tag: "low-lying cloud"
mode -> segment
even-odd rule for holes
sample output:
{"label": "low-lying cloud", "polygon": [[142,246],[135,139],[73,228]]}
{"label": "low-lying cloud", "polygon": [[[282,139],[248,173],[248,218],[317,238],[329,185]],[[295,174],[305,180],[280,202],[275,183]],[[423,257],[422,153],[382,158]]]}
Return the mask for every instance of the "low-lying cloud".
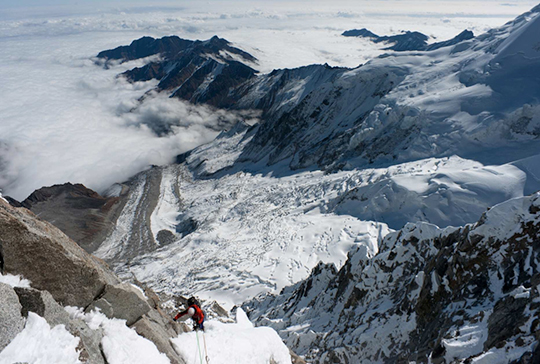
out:
{"label": "low-lying cloud", "polygon": [[[81,183],[100,191],[114,183],[123,181],[152,165],[161,165],[173,162],[175,156],[213,139],[220,131],[228,128],[245,117],[221,110],[213,110],[206,106],[198,106],[149,91],[156,85],[155,81],[132,84],[115,76],[138,62],[132,62],[105,69],[94,64],[90,58],[79,56],[85,50],[77,50],[85,37],[81,35],[11,42],[4,42],[4,55],[1,60],[0,75],[5,82],[4,86],[7,91],[0,102],[0,186],[5,194],[22,200],[34,190],[43,186],[67,182]],[[63,46],[50,54],[46,50],[55,43]],[[139,100],[145,94],[144,101]]]}
{"label": "low-lying cloud", "polygon": [[154,91],[150,91],[144,97],[144,101],[132,100],[121,102],[118,107],[118,115],[124,119],[127,125],[132,126],[147,126],[159,136],[163,137],[172,134],[182,133],[188,130],[192,131],[196,129],[219,132],[223,130],[228,130],[240,120],[251,119],[255,119],[257,114],[248,112],[230,112],[225,110],[217,109],[204,105],[195,105],[179,99],[168,97],[167,93],[158,93]]}

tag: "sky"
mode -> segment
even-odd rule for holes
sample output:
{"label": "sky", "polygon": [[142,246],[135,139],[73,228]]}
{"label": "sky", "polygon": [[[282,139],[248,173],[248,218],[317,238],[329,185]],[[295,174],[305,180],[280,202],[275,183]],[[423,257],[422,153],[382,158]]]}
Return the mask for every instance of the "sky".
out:
{"label": "sky", "polygon": [[[93,58],[99,51],[126,44],[145,35],[156,37],[174,34],[187,39],[207,39],[214,35],[227,39],[259,59],[259,70],[264,73],[276,68],[289,68],[315,63],[327,63],[333,66],[355,67],[382,53],[380,48],[365,40],[339,36],[345,30],[364,27],[380,35],[395,34],[405,30],[415,30],[427,34],[432,42],[448,39],[467,28],[477,34],[501,25],[533,7],[535,2],[519,0],[509,1],[366,0],[352,1],[187,1],[165,2],[132,1],[0,1],[0,152],[0,187],[4,194],[22,200],[34,190],[43,186],[67,182],[82,183],[100,192],[115,182],[121,182],[154,164],[160,165],[172,162],[176,155],[211,140],[219,133],[218,120],[224,117],[234,121],[237,115],[219,114],[205,107],[191,105],[154,94],[141,105],[137,100],[156,85],[154,81],[130,85],[116,75],[141,63],[137,61],[105,69],[95,64]],[[174,132],[165,136],[157,136],[145,124],[154,118],[176,125]]]}

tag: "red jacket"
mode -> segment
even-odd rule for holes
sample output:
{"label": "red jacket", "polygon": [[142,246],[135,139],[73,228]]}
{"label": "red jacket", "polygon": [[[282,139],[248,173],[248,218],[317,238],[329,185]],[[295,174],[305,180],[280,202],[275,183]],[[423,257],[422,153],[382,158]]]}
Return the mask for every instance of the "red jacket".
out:
{"label": "red jacket", "polygon": [[193,308],[195,312],[194,313],[191,317],[197,324],[201,324],[204,320],[204,314],[200,307],[196,305],[191,305],[185,310],[177,314],[174,319],[177,320],[182,317],[189,314],[189,312],[188,312],[190,308]]}

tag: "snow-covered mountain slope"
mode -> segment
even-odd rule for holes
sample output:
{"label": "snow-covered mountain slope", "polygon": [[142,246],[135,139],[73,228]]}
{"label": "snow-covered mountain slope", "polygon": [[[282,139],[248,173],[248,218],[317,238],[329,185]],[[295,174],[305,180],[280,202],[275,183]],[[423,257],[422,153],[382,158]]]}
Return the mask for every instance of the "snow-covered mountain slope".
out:
{"label": "snow-covered mountain slope", "polygon": [[498,205],[485,213],[477,223],[458,228],[441,229],[428,223],[409,224],[401,230],[387,235],[380,246],[379,253],[371,259],[367,258],[363,247],[350,254],[346,263],[338,272],[333,265],[318,264],[308,279],[284,290],[277,296],[270,295],[258,297],[244,306],[256,323],[273,326],[292,348],[314,363],[411,362],[430,363],[524,363],[540,354],[537,342],[540,294],[539,242],[540,238],[540,193],[531,196],[513,199]]}
{"label": "snow-covered mountain slope", "polygon": [[[185,323],[171,321],[178,310],[186,308],[186,300],[175,305],[164,305],[153,291],[139,281],[123,282],[101,261],[87,253],[55,227],[41,220],[23,207],[11,206],[0,197],[0,364],[24,363],[93,364],[182,364],[193,363],[193,354],[198,349],[212,362],[257,363],[271,363],[290,364],[293,355],[272,328],[253,327],[242,310],[238,308],[236,325],[229,317],[223,318],[223,309],[214,302],[204,303],[206,332],[193,333]],[[195,337],[205,343],[199,345]],[[247,337],[250,341],[246,348]]]}
{"label": "snow-covered mountain slope", "polygon": [[[124,205],[113,230],[94,253],[109,262],[124,277],[135,277],[168,295],[193,294],[219,301],[229,308],[263,293],[276,293],[288,285],[282,296],[248,304],[260,322],[268,322],[279,330],[288,343],[315,360],[350,360],[397,361],[416,354],[422,362],[432,353],[433,362],[441,362],[442,356],[464,358],[504,344],[493,331],[505,331],[488,320],[516,307],[505,305],[511,291],[497,286],[503,278],[486,277],[496,263],[507,268],[500,277],[519,277],[508,287],[530,289],[529,299],[536,299],[535,283],[526,282],[535,271],[524,265],[518,267],[501,253],[514,237],[485,230],[486,223],[462,228],[450,228],[479,220],[483,210],[510,199],[484,216],[500,216],[488,226],[515,232],[522,222],[536,221],[536,211],[525,214],[519,203],[537,206],[537,198],[518,199],[540,189],[539,152],[540,108],[536,84],[539,59],[533,40],[540,23],[539,7],[508,24],[469,41],[429,52],[403,53],[383,56],[353,70],[316,65],[255,76],[226,90],[227,107],[240,110],[260,110],[261,123],[251,126],[240,123],[211,142],[179,157],[178,164],[152,168],[115,189],[123,192]],[[502,339],[527,351],[530,347],[529,335],[513,342],[517,322]],[[460,289],[463,282],[472,282],[482,288]],[[535,231],[524,230],[527,238],[537,239]],[[202,96],[207,83],[196,83]],[[408,222],[419,222],[397,233]],[[471,281],[470,274],[485,278]],[[446,280],[451,292],[443,293]],[[296,300],[291,308],[284,302]],[[523,310],[536,310],[532,304]]]}
{"label": "snow-covered mountain slope", "polygon": [[207,323],[204,339],[200,339],[201,333],[192,332],[180,336],[172,341],[177,351],[181,353],[188,363],[198,362],[201,354],[193,350],[197,345],[197,341],[205,341],[200,344],[203,351],[206,346],[208,360],[216,364],[228,364],[232,363],[241,364],[265,364],[269,363],[286,364],[291,364],[291,356],[287,348],[273,329],[266,327],[256,327],[251,323],[242,309],[238,308],[236,312],[236,323],[224,323],[213,321]]}
{"label": "snow-covered mountain slope", "polygon": [[[540,23],[540,6],[502,27],[467,41],[433,51],[396,53],[380,57],[352,70],[313,66],[311,72],[304,69],[278,71],[249,80],[241,89],[243,93],[236,107],[249,108],[260,108],[259,100],[264,100],[266,95],[272,100],[254,137],[239,158],[243,161],[262,161],[271,165],[285,160],[293,169],[315,166],[326,169],[364,167],[370,163],[392,164],[404,161],[458,154],[466,157],[479,158],[488,163],[506,162],[533,154],[538,150],[539,120],[538,68],[540,63],[536,34]],[[278,83],[274,80],[282,73]]]}

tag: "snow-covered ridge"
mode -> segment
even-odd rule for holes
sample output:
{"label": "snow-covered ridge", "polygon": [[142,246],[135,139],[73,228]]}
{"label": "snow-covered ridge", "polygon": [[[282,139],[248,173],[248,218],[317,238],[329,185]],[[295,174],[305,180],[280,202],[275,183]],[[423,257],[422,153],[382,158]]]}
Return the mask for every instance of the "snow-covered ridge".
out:
{"label": "snow-covered ridge", "polygon": [[451,362],[508,363],[532,355],[538,355],[535,320],[539,318],[540,283],[540,269],[537,243],[540,238],[540,193],[531,196],[513,199],[498,205],[487,211],[477,223],[460,228],[441,229],[426,223],[409,224],[401,230],[387,235],[381,244],[379,253],[371,259],[366,259],[362,248],[350,255],[348,261],[338,273],[333,266],[318,265],[308,279],[284,290],[280,295],[261,296],[244,305],[256,323],[273,326],[291,347],[315,363],[340,362],[395,362],[406,358],[420,362]]}

